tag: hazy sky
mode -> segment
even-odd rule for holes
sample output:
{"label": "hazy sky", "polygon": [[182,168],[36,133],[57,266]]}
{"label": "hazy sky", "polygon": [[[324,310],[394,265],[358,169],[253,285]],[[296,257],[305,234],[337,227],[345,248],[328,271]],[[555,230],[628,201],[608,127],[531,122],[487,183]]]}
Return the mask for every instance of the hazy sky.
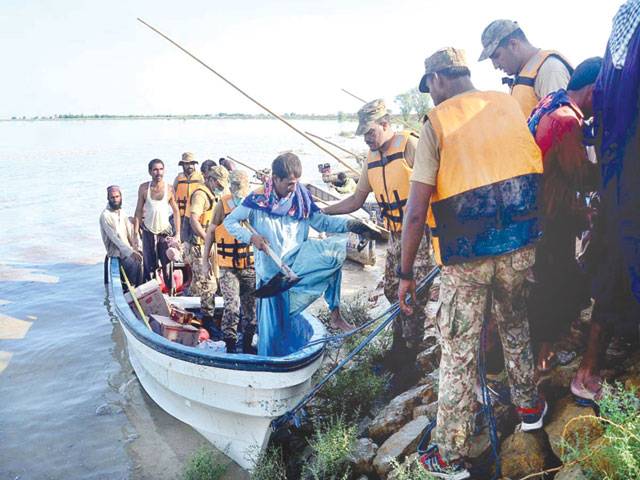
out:
{"label": "hazy sky", "polygon": [[558,49],[575,64],[590,56],[603,55],[613,16],[623,0],[460,1],[400,0],[283,0],[279,1],[229,0],[0,0],[0,58],[4,61],[0,78],[0,117],[79,113],[88,114],[257,112],[258,108],[191,59],[135,20],[138,16],[153,24],[277,112],[328,113],[357,111],[359,103],[340,91],[342,87],[368,99],[383,97],[391,103],[395,95],[418,85],[425,57],[443,45],[466,49],[476,87],[499,90],[502,73],[494,71],[489,62],[478,63],[481,30],[494,18],[517,19],[534,46]]}

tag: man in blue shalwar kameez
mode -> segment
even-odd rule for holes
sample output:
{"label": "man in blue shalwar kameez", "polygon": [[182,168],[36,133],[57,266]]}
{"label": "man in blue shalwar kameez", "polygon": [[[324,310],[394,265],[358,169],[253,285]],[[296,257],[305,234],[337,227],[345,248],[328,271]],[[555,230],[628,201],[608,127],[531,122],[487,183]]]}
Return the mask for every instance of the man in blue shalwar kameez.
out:
{"label": "man in blue shalwar kameez", "polygon": [[[346,236],[337,236],[322,240],[309,239],[309,227],[321,232],[344,233],[351,231],[369,236],[376,236],[375,232],[359,221],[324,215],[314,203],[308,190],[298,182],[303,172],[299,158],[294,153],[283,153],[272,162],[272,174],[263,187],[252,193],[225,218],[224,224],[228,231],[240,241],[254,244],[255,250],[256,283],[259,288],[279,273],[279,268],[264,251],[265,244],[302,279],[288,291],[269,298],[259,299],[256,311],[259,337],[258,355],[277,356],[286,355],[299,348],[296,339],[298,326],[294,318],[323,293],[331,312],[331,321],[334,327],[345,330],[352,327],[340,317],[340,298],[341,268],[346,257]],[[247,220],[258,234],[253,234],[241,224]]]}

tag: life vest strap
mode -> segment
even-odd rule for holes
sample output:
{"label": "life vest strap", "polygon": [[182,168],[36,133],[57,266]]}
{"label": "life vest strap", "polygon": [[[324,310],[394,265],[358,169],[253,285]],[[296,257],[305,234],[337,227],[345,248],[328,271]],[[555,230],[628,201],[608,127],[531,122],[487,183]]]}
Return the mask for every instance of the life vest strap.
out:
{"label": "life vest strap", "polygon": [[390,163],[396,160],[404,158],[404,152],[397,152],[387,156],[381,156],[381,159],[373,162],[368,163],[368,168],[372,169],[373,168],[377,168],[384,167]]}

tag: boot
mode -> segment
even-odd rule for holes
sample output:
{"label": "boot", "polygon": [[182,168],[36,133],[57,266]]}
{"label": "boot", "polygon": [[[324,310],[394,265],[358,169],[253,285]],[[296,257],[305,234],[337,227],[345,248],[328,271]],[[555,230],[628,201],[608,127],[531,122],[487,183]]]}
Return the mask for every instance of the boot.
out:
{"label": "boot", "polygon": [[243,347],[243,353],[250,354],[257,354],[257,350],[252,345],[253,336],[254,336],[256,328],[254,325],[248,325],[244,330],[243,335],[243,339],[242,343]]}

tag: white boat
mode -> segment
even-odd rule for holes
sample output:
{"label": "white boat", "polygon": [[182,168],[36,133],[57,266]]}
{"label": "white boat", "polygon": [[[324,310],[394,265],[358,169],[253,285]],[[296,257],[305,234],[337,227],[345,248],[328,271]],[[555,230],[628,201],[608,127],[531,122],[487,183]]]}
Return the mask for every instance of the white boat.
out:
{"label": "white boat", "polygon": [[299,344],[295,353],[282,357],[269,357],[254,355],[213,352],[172,342],[148,329],[144,323],[136,317],[125,299],[119,273],[119,260],[111,258],[109,262],[109,292],[111,307],[116,314],[125,334],[129,359],[142,386],[154,401],[169,414],[191,426],[243,468],[250,470],[269,440],[272,420],[288,412],[312,386],[311,378],[321,365],[324,349],[321,343],[307,348],[307,343],[325,336],[326,330],[320,321],[305,312],[295,319],[299,325]]}

